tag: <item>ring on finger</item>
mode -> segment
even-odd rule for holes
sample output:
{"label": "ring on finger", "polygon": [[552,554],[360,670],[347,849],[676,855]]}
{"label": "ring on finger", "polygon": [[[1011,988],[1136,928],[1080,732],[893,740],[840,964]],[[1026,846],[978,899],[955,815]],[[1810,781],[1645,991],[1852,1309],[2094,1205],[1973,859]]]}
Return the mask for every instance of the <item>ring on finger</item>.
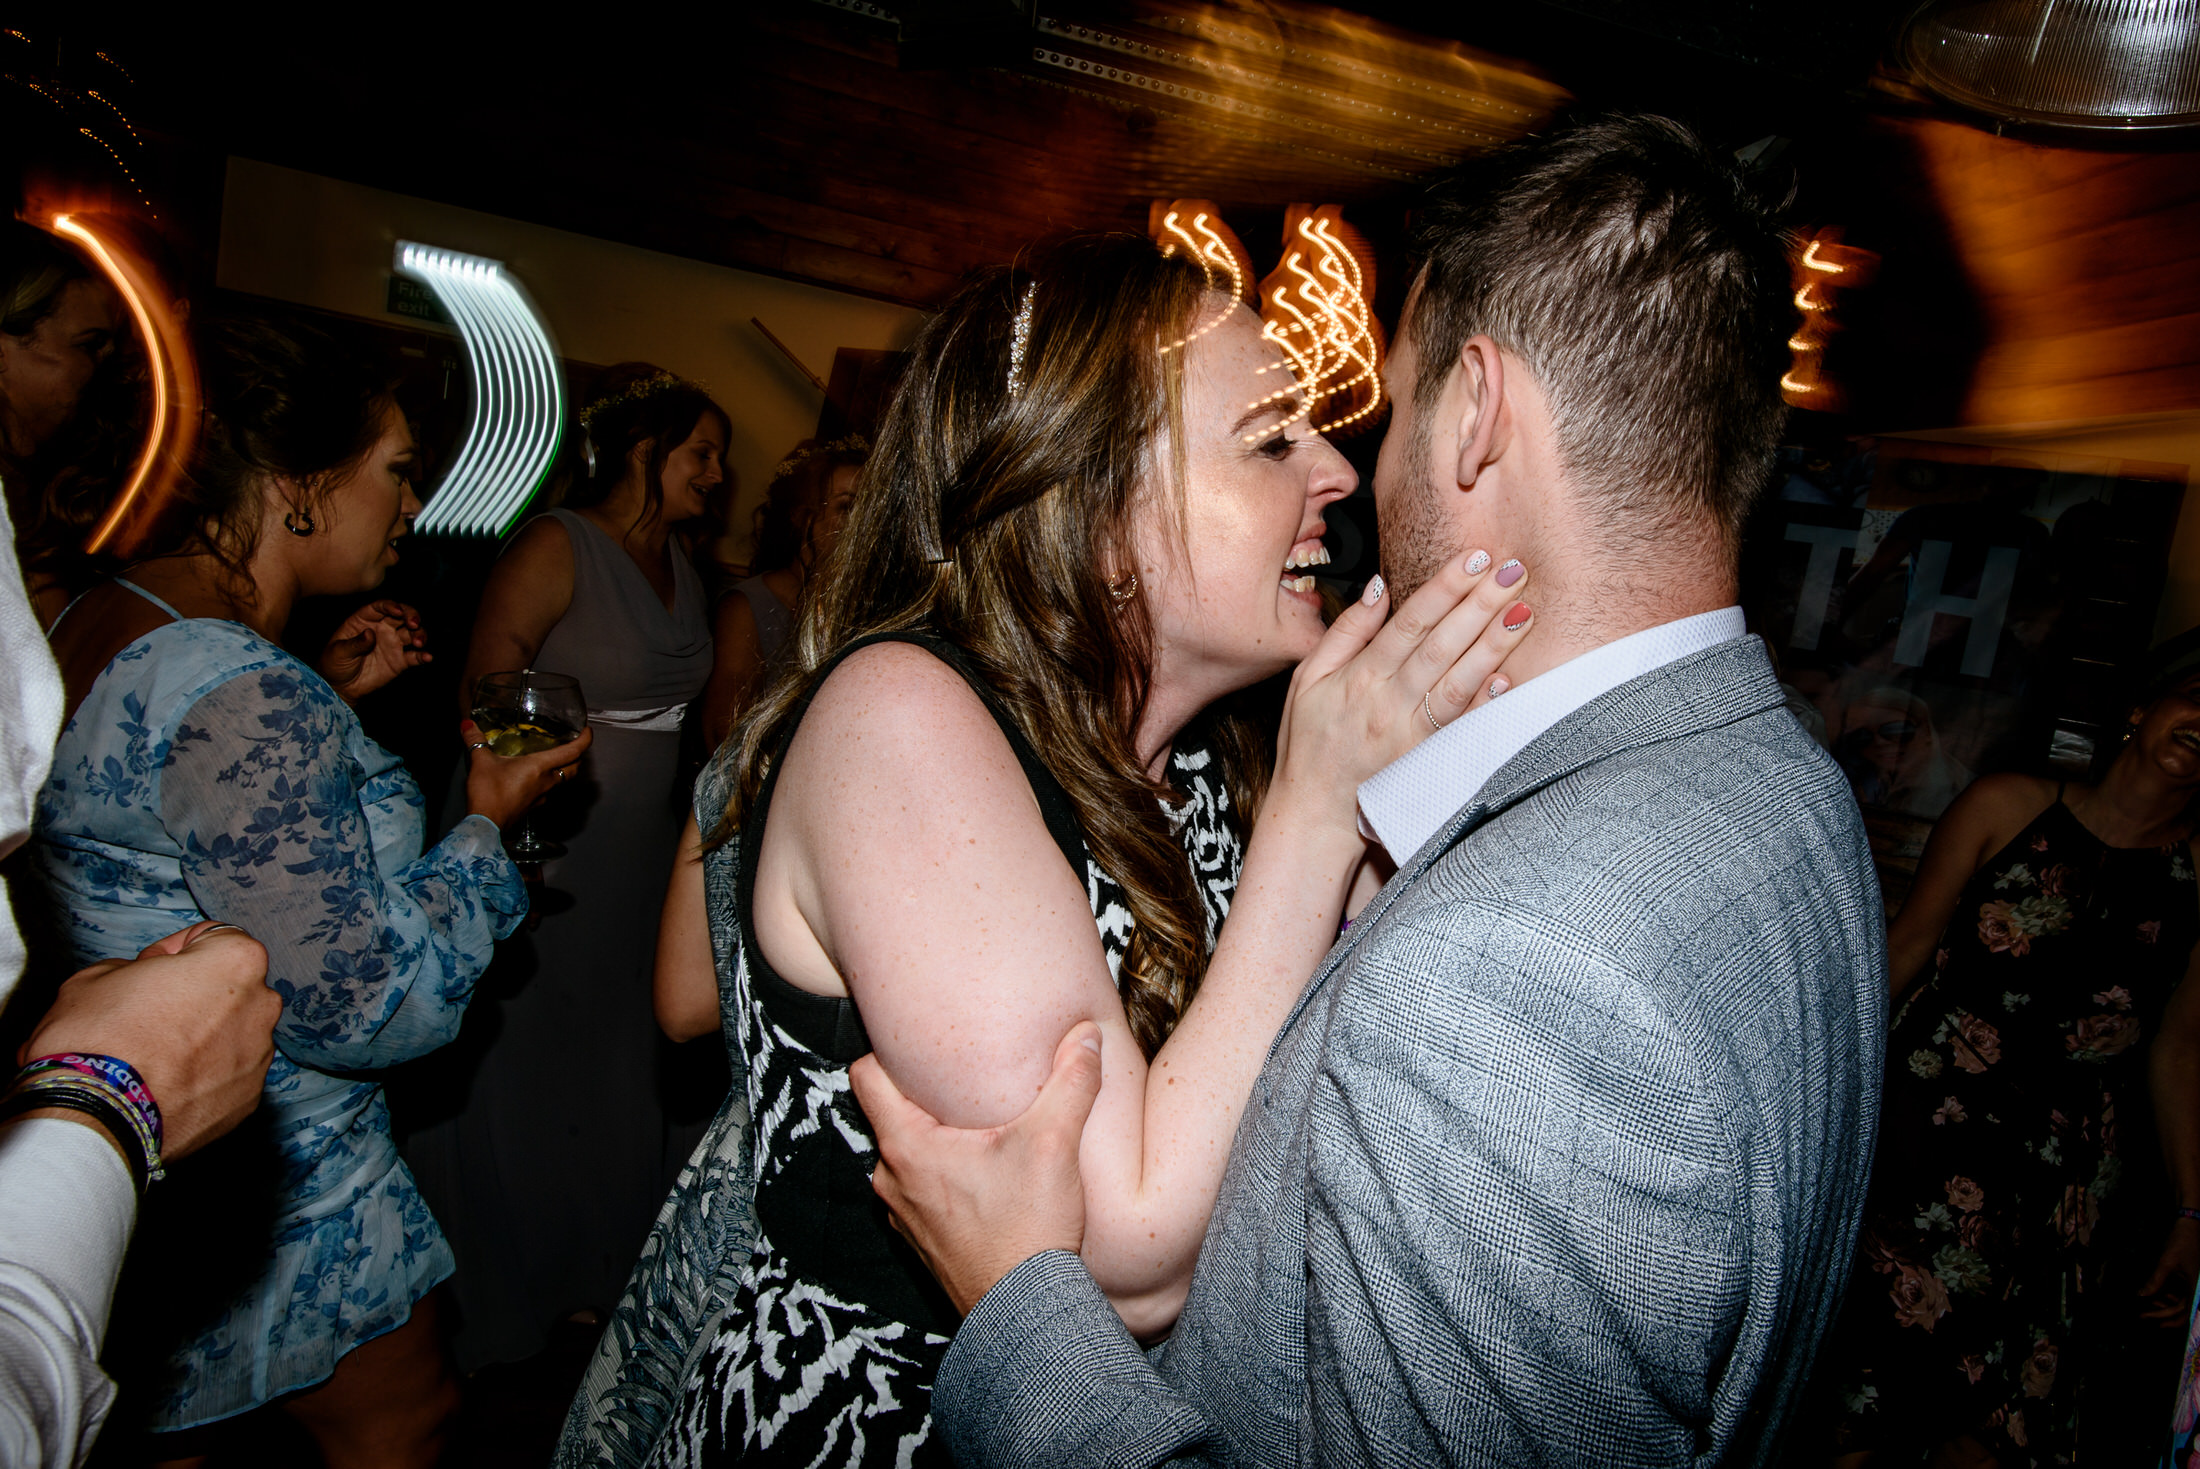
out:
{"label": "ring on finger", "polygon": [[1443,727],[1433,713],[1430,702],[1430,696],[1433,690],[1425,691],[1421,704],[1422,711],[1432,730],[1439,730]]}
{"label": "ring on finger", "polygon": [[481,741],[469,742],[467,747],[469,751],[489,748],[489,742],[485,740]]}

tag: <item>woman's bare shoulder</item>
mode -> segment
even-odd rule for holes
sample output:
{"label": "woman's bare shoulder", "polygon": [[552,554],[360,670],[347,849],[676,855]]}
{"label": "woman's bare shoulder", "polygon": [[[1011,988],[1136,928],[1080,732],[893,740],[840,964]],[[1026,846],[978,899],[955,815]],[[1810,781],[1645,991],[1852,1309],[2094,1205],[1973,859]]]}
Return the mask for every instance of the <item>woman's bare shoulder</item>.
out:
{"label": "woman's bare shoulder", "polygon": [[499,555],[496,568],[535,573],[562,566],[569,576],[573,558],[571,532],[556,515],[541,514],[528,521]]}
{"label": "woman's bare shoulder", "polygon": [[805,732],[814,726],[857,738],[882,754],[952,756],[958,749],[977,756],[993,747],[1012,758],[1007,742],[983,701],[958,671],[924,647],[904,642],[880,642],[861,648],[841,661],[815,693],[803,725]]}
{"label": "woman's bare shoulder", "polygon": [[537,517],[522,527],[491,567],[484,592],[485,621],[500,626],[533,626],[544,636],[570,605],[574,587],[575,559],[570,533],[557,517],[545,514]]}
{"label": "woman's bare shoulder", "polygon": [[919,646],[882,642],[859,650],[836,666],[813,697],[787,751],[774,800],[775,813],[783,806],[819,830],[841,830],[847,812],[896,813],[890,820],[867,819],[866,851],[875,840],[907,841],[935,827],[969,820],[1020,827],[1026,816],[1045,835],[1030,785],[1011,744],[984,703],[955,669]]}
{"label": "woman's bare shoulder", "polygon": [[1958,831],[1985,847],[1999,849],[2057,800],[2058,783],[2049,779],[2012,772],[1983,775],[1974,780],[1943,814],[1940,825]]}
{"label": "woman's bare shoulder", "polygon": [[747,597],[736,591],[729,590],[718,598],[712,610],[713,637],[721,641],[744,635],[751,643],[757,642],[757,625],[753,610]]}

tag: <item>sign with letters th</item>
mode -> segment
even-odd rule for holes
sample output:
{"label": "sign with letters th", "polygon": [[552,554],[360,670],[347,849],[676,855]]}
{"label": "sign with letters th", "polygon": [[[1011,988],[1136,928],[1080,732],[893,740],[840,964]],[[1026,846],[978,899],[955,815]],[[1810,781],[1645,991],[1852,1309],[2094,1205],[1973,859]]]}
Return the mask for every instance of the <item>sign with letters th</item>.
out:
{"label": "sign with letters th", "polygon": [[1826,448],[1786,448],[1745,541],[1744,610],[1774,655],[1790,707],[1846,770],[1870,829],[1890,910],[1898,906],[1932,823],[1978,772],[2013,769],[2083,778],[2095,754],[2117,738],[2150,640],[2187,468],[1885,438]]}

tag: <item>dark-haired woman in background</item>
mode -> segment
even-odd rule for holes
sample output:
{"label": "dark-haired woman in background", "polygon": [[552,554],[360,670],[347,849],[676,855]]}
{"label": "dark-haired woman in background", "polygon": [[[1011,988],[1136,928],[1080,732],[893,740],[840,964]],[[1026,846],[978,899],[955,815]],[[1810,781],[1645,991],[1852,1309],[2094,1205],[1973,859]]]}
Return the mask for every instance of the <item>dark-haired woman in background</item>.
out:
{"label": "dark-haired woman in background", "polygon": [[498,939],[519,924],[528,898],[498,836],[583,752],[574,746],[512,761],[477,752],[466,781],[468,818],[425,851],[424,800],[408,772],[363,732],[349,704],[427,657],[412,610],[384,600],[354,612],[312,669],[279,646],[299,598],[360,593],[381,583],[415,512],[412,435],[375,363],[320,334],[234,319],[202,334],[207,427],[183,493],[146,557],[72,604],[52,633],[72,707],[40,805],[32,857],[78,965],[133,955],[157,938],[205,918],[239,924],[266,944],[269,982],[286,1000],[262,1109],[234,1136],[182,1167],[147,1200],[148,1222],[120,1291],[108,1359],[161,1457],[203,1454],[219,1436],[168,1436],[281,1398],[333,1466],[427,1466],[455,1399],[428,1292],[452,1270],[451,1254],[392,1144],[382,1088],[368,1075],[448,1042]]}
{"label": "dark-haired woman in background", "polygon": [[720,480],[729,420],[701,388],[645,363],[611,367],[582,415],[584,437],[563,506],[527,521],[491,571],[473,633],[463,687],[487,672],[528,667],[578,678],[597,740],[581,778],[535,818],[568,852],[544,865],[541,923],[491,977],[480,1022],[496,1023],[469,1079],[463,1111],[413,1133],[405,1149],[450,1236],[459,1262],[460,1368],[533,1356],[560,1318],[613,1305],[670,1178],[718,1097],[713,1092],[687,1129],[667,1119],[667,1100],[677,1083],[651,1014],[656,919],[683,813],[678,781],[681,723],[710,674],[712,645],[703,583],[671,532],[702,514],[707,493]]}
{"label": "dark-haired woman in background", "polygon": [[715,667],[703,698],[707,746],[714,751],[730,730],[738,714],[767,679],[791,633],[811,579],[833,549],[854,502],[856,477],[870,450],[860,435],[828,441],[804,440],[776,468],[765,499],[756,511],[751,576],[736,583],[717,605],[714,621]]}
{"label": "dark-haired woman in background", "polygon": [[1949,807],[1933,831],[1908,900],[1889,932],[1889,976],[1895,997],[1877,1161],[1848,1301],[1824,1359],[1824,1382],[1844,1400],[1838,1445],[1862,1464],[2030,1465],[2155,1462],[2200,1255],[2200,986],[2189,976],[2200,926],[2191,841],[2200,782],[2200,669],[2160,679],[2097,785],[2066,784],[2019,774],[1983,776]]}

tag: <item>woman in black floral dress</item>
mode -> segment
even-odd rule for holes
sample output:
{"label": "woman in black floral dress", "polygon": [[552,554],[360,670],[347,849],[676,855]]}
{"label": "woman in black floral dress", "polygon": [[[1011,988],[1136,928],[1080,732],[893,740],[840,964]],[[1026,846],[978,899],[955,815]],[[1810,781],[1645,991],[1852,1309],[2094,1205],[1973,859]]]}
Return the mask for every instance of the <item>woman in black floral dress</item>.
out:
{"label": "woman in black floral dress", "polygon": [[2191,852],[2192,799],[2200,789],[2200,678],[2189,678],[2135,713],[2123,746],[2100,786],[2064,786],[2014,774],[1981,779],[1951,807],[1933,835],[1910,900],[1890,931],[1890,978],[1898,999],[1890,1038],[1877,1167],[1848,1302],[1824,1370],[1842,1398],[1838,1449],[1882,1463],[2046,1465],[2085,1463],[2148,1463],[2165,1425],[2182,1340],[2174,1330],[2200,1260],[2200,985],[2182,985],[2200,925]]}

